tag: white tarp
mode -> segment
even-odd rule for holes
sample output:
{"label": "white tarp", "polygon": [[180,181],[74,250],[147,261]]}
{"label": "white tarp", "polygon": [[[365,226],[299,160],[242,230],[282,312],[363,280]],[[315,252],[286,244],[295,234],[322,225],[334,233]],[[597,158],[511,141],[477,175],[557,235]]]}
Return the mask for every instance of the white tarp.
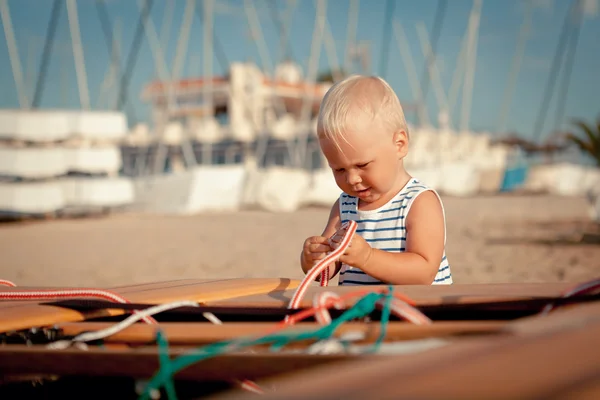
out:
{"label": "white tarp", "polygon": [[27,179],[38,178],[48,178],[63,175],[68,172],[69,166],[62,148],[14,148],[2,147],[0,150],[0,175],[14,177],[19,177]]}
{"label": "white tarp", "polygon": [[121,150],[115,146],[111,147],[63,148],[57,147],[19,147],[15,148],[7,147],[0,147],[0,175],[28,179],[38,179],[54,177],[64,175],[69,172],[94,173],[98,174],[109,173],[116,174],[122,166]]}
{"label": "white tarp", "polygon": [[57,211],[65,207],[66,203],[64,194],[59,184],[52,182],[30,182],[8,183],[0,183],[0,212],[5,213],[28,214],[42,214]]}
{"label": "white tarp", "polygon": [[302,205],[313,206],[331,207],[335,201],[339,198],[342,191],[335,182],[333,174],[329,168],[321,168],[321,169],[314,170],[310,176],[310,181],[309,186],[302,200]]}
{"label": "white tarp", "polygon": [[249,169],[248,178],[243,193],[243,205],[246,207],[258,207],[264,210],[274,212],[290,212],[298,210],[301,206],[306,193],[310,185],[310,175],[308,171],[287,167],[273,166],[266,168],[257,170],[253,168]]}
{"label": "white tarp", "polygon": [[440,193],[455,196],[468,196],[476,194],[478,192],[480,183],[480,173],[472,163],[468,162],[454,162],[452,163],[447,163],[441,166],[439,188]]}
{"label": "white tarp", "polygon": [[577,196],[584,195],[600,185],[600,169],[571,163],[556,163],[558,164],[540,165],[531,167],[525,186],[527,190],[547,192],[552,194],[568,196]]}
{"label": "white tarp", "polygon": [[134,182],[136,208],[146,211],[168,214],[192,214],[207,211],[236,211],[241,207],[242,193],[246,172],[243,165],[209,165],[196,167],[188,170],[171,174],[136,178]]}
{"label": "white tarp", "polygon": [[69,171],[75,172],[92,173],[110,173],[117,174],[122,165],[122,159],[120,149],[115,145],[110,147],[95,147],[73,148],[65,148],[63,151],[68,167]]}
{"label": "white tarp", "polygon": [[63,192],[65,202],[68,207],[84,208],[89,207],[117,207],[132,204],[134,200],[134,193],[133,184],[130,179],[117,177],[95,178],[70,177],[61,179],[57,182]]}
{"label": "white tarp", "polygon": [[67,112],[47,111],[30,111],[20,110],[0,109],[0,137],[4,139],[8,139],[39,142],[49,142],[68,139],[71,134],[71,121]]}
{"label": "white tarp", "polygon": [[124,139],[128,132],[127,121],[125,116],[122,112],[106,111],[68,111],[71,122],[70,131],[70,136],[94,140],[117,141]]}
{"label": "white tarp", "polygon": [[431,166],[429,167],[419,167],[421,168],[414,167],[407,170],[410,175],[419,180],[424,184],[428,186],[437,191],[440,190],[442,174],[441,176],[441,169],[438,167]]}
{"label": "white tarp", "polygon": [[337,185],[333,176],[332,171],[328,168],[322,168],[313,172],[310,178],[310,185],[302,201],[303,205],[309,205],[331,207],[333,204],[339,197],[342,191]]}
{"label": "white tarp", "polygon": [[109,141],[123,140],[127,133],[127,123],[125,115],[119,112],[99,111],[44,110],[18,110],[2,109],[0,113],[0,138],[36,142],[50,142],[75,138],[80,138]]}

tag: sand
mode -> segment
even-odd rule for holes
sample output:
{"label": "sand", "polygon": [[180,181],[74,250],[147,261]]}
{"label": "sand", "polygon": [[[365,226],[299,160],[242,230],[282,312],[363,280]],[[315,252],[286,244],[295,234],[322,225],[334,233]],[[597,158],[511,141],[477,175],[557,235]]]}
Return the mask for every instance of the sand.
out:
{"label": "sand", "polygon": [[[258,211],[245,211],[227,214],[209,214],[180,217],[168,216],[121,214],[101,218],[0,224],[0,244],[1,248],[0,279],[8,279],[20,286],[87,286],[106,287],[172,279],[195,278],[276,277],[303,278],[299,263],[299,252],[306,236],[321,233],[329,210],[311,208],[288,214],[277,214]],[[587,204],[583,198],[544,196],[502,195],[486,197],[464,198],[444,197],[447,219],[447,252],[455,283],[529,282],[581,281],[600,276],[600,245],[576,242],[583,232],[597,228],[589,222]]]}

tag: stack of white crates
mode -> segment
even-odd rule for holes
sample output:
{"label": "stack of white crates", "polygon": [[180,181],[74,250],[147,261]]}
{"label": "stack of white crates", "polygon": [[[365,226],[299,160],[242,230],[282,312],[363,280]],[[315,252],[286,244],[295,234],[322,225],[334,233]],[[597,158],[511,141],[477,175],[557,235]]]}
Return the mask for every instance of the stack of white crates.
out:
{"label": "stack of white crates", "polygon": [[101,111],[37,110],[5,110],[0,110],[0,214],[4,217],[30,217],[74,213],[90,213],[103,212],[133,203],[134,194],[132,184],[128,179],[119,177],[122,161],[119,144],[127,134],[126,118],[122,113]]}

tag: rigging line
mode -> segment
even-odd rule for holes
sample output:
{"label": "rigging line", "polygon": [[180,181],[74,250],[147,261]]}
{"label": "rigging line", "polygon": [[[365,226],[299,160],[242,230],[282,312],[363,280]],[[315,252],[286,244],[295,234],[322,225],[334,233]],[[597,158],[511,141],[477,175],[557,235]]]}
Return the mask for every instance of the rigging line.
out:
{"label": "rigging line", "polygon": [[423,71],[421,80],[422,106],[425,106],[429,88],[431,77],[428,75],[431,67],[435,61],[437,56],[437,49],[439,40],[447,9],[447,0],[438,0],[438,6],[437,6],[432,29],[432,34],[431,51],[428,55]]}
{"label": "rigging line", "polygon": [[144,22],[148,17],[154,3],[154,0],[145,0],[142,11],[139,18],[134,37],[126,62],[125,72],[122,76],[119,90],[118,103],[116,109],[118,110],[122,110],[123,106],[127,99],[127,89],[133,69],[138,58],[141,41],[144,33]]}
{"label": "rigging line", "polygon": [[386,79],[389,50],[389,46],[391,41],[391,24],[395,7],[396,1],[394,0],[387,0],[385,10],[385,21],[383,31],[382,43],[380,65],[380,76],[384,79]]}
{"label": "rigging line", "polygon": [[54,41],[60,15],[61,7],[64,1],[60,0],[55,0],[53,4],[50,18],[46,33],[46,38],[36,84],[34,96],[32,103],[32,108],[38,108],[41,101],[42,94],[45,84],[52,48]]}
{"label": "rigging line", "polygon": [[564,48],[566,44],[569,32],[569,17],[577,1],[573,1],[567,11],[565,15],[558,43],[555,52],[550,73],[547,80],[541,105],[540,106],[534,127],[532,141],[536,142],[540,137],[546,117],[554,88],[554,85],[557,77],[564,53]]}
{"label": "rigging line", "polygon": [[559,129],[561,128],[565,112],[569,89],[570,85],[569,84],[575,59],[581,27],[582,17],[581,0],[578,0],[578,6],[575,11],[574,32],[570,35],[571,42],[568,49],[568,53],[566,56],[566,64],[561,87],[559,89],[558,103],[556,113],[554,129]]}
{"label": "rigging line", "polygon": [[284,27],[280,19],[280,14],[278,8],[276,4],[276,0],[267,0],[269,10],[269,14],[272,21],[276,27],[280,36],[279,52],[278,57],[279,60],[283,60],[287,59],[291,60],[295,60],[291,44],[288,43],[288,36],[287,31]]}
{"label": "rigging line", "polygon": [[[121,58],[118,51],[113,51],[112,47],[114,39],[112,30],[111,28],[112,24],[106,8],[105,0],[98,0],[96,3],[96,9],[97,13],[103,33],[104,40],[107,47],[107,50],[110,58],[113,58],[114,62],[117,64],[119,73],[119,78],[123,77],[121,66]],[[138,121],[135,109],[128,98],[125,102],[134,121]]]}
{"label": "rigging line", "polygon": [[[223,49],[223,47],[216,34],[213,34],[213,45],[214,55],[217,59],[217,61],[223,72],[226,76],[228,74],[229,62],[227,57]],[[195,13],[198,19],[201,27],[203,23],[203,7],[195,7]]]}

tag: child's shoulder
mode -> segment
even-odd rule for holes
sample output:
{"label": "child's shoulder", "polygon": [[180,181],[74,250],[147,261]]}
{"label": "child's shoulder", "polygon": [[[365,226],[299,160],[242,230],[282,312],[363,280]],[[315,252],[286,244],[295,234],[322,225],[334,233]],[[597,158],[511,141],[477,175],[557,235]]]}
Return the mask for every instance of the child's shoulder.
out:
{"label": "child's shoulder", "polygon": [[411,215],[409,218],[407,214],[407,222],[417,220],[421,222],[434,220],[438,218],[445,219],[445,212],[442,200],[440,196],[435,189],[429,186],[420,180],[413,178],[409,187],[407,184],[407,192],[410,192],[411,199],[408,206],[407,213]]}

